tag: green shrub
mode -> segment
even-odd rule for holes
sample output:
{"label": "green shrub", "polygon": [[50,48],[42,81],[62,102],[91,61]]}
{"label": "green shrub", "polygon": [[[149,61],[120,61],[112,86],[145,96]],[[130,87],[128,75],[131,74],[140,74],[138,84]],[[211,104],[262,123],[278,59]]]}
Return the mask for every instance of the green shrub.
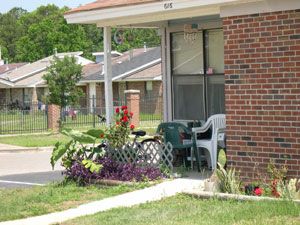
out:
{"label": "green shrub", "polygon": [[215,172],[217,176],[219,183],[219,187],[220,191],[226,193],[239,194],[242,186],[239,176],[234,168],[231,168],[227,171],[224,169],[220,163],[218,163],[218,167]]}

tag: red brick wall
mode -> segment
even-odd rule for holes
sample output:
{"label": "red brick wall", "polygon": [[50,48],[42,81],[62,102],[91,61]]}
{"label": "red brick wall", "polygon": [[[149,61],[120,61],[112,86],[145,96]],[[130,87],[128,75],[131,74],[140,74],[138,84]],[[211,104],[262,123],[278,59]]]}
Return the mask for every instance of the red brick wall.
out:
{"label": "red brick wall", "polygon": [[225,85],[227,129],[227,145],[229,165],[241,170],[242,177],[246,179],[257,179],[257,173],[265,173],[268,164],[272,158],[277,164],[287,165],[289,177],[300,177],[300,10],[289,11],[223,18],[223,23],[225,46]]}
{"label": "red brick wall", "polygon": [[[114,82],[113,85],[113,90],[114,100],[126,101],[125,100],[125,96],[124,91],[127,90],[139,90],[140,92],[141,106],[141,113],[158,114],[162,114],[163,109],[162,105],[163,105],[162,91],[163,93],[162,86],[162,81],[153,81],[153,86],[152,95],[149,95],[153,97],[153,98],[147,99],[146,89],[146,82],[144,81],[133,81],[129,82],[123,83]],[[97,106],[98,107],[105,107],[105,102],[104,83],[99,83],[96,87],[96,92],[97,100],[96,98]]]}
{"label": "red brick wall", "polygon": [[155,114],[159,115],[162,114],[163,110],[162,106],[163,104],[162,91],[162,81],[152,81],[152,92],[147,97],[146,88],[146,82],[142,81],[138,81],[140,82],[127,82],[127,90],[139,90],[140,92],[140,96],[141,102],[140,106],[141,110],[142,113],[151,114]]}

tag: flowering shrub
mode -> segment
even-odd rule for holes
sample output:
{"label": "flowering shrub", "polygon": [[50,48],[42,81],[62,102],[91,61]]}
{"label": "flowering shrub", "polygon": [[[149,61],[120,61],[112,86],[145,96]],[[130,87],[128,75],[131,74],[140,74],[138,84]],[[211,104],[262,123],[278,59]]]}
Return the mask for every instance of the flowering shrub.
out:
{"label": "flowering shrub", "polygon": [[150,181],[159,179],[164,177],[159,168],[149,167],[139,167],[132,164],[126,163],[119,163],[108,157],[104,157],[93,162],[96,164],[102,165],[101,171],[92,172],[88,169],[81,163],[77,160],[65,173],[69,179],[86,184],[91,183],[92,180],[96,180],[105,179],[109,180],[130,181],[146,181],[150,180]]}
{"label": "flowering shrub", "polygon": [[280,196],[280,194],[277,189],[278,189],[278,181],[279,180],[276,179],[272,180],[271,185],[272,195],[277,198],[281,197]]}
{"label": "flowering shrub", "polygon": [[129,112],[127,106],[123,106],[120,108],[116,108],[114,121],[115,119],[115,124],[110,126],[106,131],[104,135],[100,136],[100,138],[102,138],[106,139],[109,144],[110,147],[115,148],[119,148],[125,144],[129,141],[129,137],[130,131],[134,129],[135,128],[133,124],[130,124],[133,114],[132,112]]}
{"label": "flowering shrub", "polygon": [[271,186],[272,195],[277,198],[280,197],[282,197],[282,193],[281,193],[280,189],[285,186],[286,181],[287,169],[285,166],[281,166],[280,168],[277,168],[274,162],[275,161],[270,161],[270,163],[268,165],[268,172],[271,179],[272,180],[271,183],[270,188]]}
{"label": "flowering shrub", "polygon": [[259,187],[256,187],[254,190],[254,194],[257,196],[261,196],[263,193],[263,189]]}
{"label": "flowering shrub", "polygon": [[[106,150],[107,145],[103,144],[97,146],[96,144],[97,138],[105,139],[108,144],[108,148],[115,148],[120,149],[129,142],[129,133],[136,127],[131,122],[134,113],[129,112],[126,105],[116,109],[115,118],[115,123],[108,128],[105,131],[93,129],[83,133],[69,129],[62,132],[67,136],[71,137],[71,141],[67,144],[57,143],[53,151],[51,158],[52,167],[60,159],[62,159],[62,163],[66,170],[64,173],[67,177],[80,183],[89,184],[93,180],[103,179],[125,181],[138,181],[155,180],[164,177],[159,168],[152,167],[150,166],[140,167],[133,163],[120,163],[108,157],[105,150]],[[83,144],[85,143],[93,143],[92,147]]]}

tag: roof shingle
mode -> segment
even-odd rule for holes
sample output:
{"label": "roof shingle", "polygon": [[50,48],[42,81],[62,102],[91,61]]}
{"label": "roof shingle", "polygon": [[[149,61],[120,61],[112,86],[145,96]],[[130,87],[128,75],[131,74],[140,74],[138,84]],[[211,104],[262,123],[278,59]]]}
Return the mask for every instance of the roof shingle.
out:
{"label": "roof shingle", "polygon": [[65,14],[69,14],[86,11],[109,8],[125,6],[141,4],[146,3],[157,2],[162,0],[100,0],[93,2],[70,10],[65,13]]}
{"label": "roof shingle", "polygon": [[[112,60],[112,77],[114,78],[118,76],[140,68],[146,65],[161,58],[161,50],[159,46],[154,48],[149,48],[145,53],[143,48],[139,49],[134,49],[131,60],[129,60],[130,51],[126,52],[121,56],[117,57]],[[101,64],[89,64],[83,68],[83,76],[82,81],[103,81],[104,77],[102,73],[102,68]],[[159,65],[159,62],[155,63]],[[138,71],[133,72],[137,73]],[[130,75],[132,74],[127,74]]]}
{"label": "roof shingle", "polygon": [[5,73],[20,67],[25,65],[27,63],[15,63],[11,64],[7,64],[0,66],[0,77],[1,75],[1,74]]}

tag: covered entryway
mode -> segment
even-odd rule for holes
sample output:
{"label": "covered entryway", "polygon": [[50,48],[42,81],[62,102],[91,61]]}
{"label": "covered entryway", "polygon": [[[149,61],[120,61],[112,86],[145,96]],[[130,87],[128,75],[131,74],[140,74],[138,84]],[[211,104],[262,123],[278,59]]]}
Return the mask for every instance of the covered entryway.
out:
{"label": "covered entryway", "polygon": [[[143,1],[143,5],[138,1],[133,0],[131,1],[119,1],[113,2],[105,1],[101,1],[71,10],[64,16],[69,23],[92,23],[104,28],[106,50],[104,52],[108,53],[110,48],[110,27],[141,27],[158,28],[162,43],[162,61],[164,101],[164,121],[185,120],[199,120],[204,121],[211,115],[225,112],[224,81],[224,43],[222,25],[222,21],[220,17],[220,6],[228,4],[228,2],[236,2],[233,0],[223,3],[216,0],[205,3],[201,1]],[[111,71],[111,65],[106,64],[106,85],[107,93],[106,97],[109,98],[112,94],[111,75],[107,72]],[[110,61],[110,54],[105,54],[108,64]],[[107,115],[108,119],[112,115]]]}
{"label": "covered entryway", "polygon": [[288,166],[288,177],[300,177],[299,163],[300,117],[299,91],[300,85],[299,47],[300,41],[299,18],[300,0],[209,0],[205,1],[197,0],[149,0],[145,1],[135,0],[126,1],[122,0],[111,1],[107,0],[99,0],[94,3],[69,11],[65,17],[69,23],[85,23],[96,24],[100,27],[104,27],[107,62],[107,85],[111,88],[109,59],[110,51],[110,27],[159,27],[162,43],[162,61],[164,100],[164,121],[181,120],[205,120],[212,114],[226,112],[227,153],[229,165],[241,170],[241,177],[248,179],[255,179],[258,171],[266,176],[268,163],[273,160],[280,166]]}

